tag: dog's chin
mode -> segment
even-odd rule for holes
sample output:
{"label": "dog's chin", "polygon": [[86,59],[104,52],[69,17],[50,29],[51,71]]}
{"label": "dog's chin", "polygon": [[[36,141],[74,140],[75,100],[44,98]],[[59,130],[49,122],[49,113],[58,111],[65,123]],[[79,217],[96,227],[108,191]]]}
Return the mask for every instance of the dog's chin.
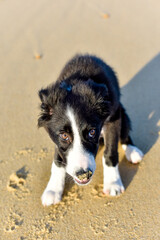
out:
{"label": "dog's chin", "polygon": [[74,177],[73,180],[74,178],[75,183],[82,186],[82,185],[86,185],[90,183],[91,181],[91,177],[90,179],[80,180],[78,178]]}

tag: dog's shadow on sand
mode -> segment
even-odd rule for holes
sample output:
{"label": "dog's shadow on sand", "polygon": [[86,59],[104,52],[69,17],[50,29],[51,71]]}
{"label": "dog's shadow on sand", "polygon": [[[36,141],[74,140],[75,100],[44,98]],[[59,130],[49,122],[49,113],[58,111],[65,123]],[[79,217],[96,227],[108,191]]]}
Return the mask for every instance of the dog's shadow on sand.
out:
{"label": "dog's shadow on sand", "polygon": [[[153,146],[157,141],[160,129],[160,68],[160,54],[155,57],[146,65],[130,80],[128,84],[127,84],[121,88],[122,98],[122,102],[127,111],[127,112],[131,119],[132,123],[132,127],[133,131],[131,133],[132,138],[135,145],[142,150],[145,155]],[[130,183],[135,175],[138,169],[138,165],[129,164],[125,158],[120,162],[120,170],[123,182],[126,188],[127,188]]]}

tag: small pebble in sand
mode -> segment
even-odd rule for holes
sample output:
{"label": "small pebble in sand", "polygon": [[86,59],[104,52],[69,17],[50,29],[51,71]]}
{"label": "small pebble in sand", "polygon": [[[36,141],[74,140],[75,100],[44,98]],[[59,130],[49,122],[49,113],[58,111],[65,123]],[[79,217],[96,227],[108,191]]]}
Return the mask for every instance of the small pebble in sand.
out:
{"label": "small pebble in sand", "polygon": [[42,54],[35,54],[35,59],[38,60],[42,58]]}
{"label": "small pebble in sand", "polygon": [[102,18],[106,19],[110,18],[110,15],[107,13],[103,13],[101,14]]}

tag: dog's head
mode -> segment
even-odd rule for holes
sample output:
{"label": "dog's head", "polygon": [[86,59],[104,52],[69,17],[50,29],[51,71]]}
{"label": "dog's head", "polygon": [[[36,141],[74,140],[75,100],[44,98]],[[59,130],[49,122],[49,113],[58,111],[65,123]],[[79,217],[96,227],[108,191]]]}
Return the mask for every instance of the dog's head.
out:
{"label": "dog's head", "polygon": [[66,81],[56,83],[45,89],[40,90],[39,94],[41,101],[41,113],[37,123],[39,127],[44,127],[57,147],[60,158],[55,160],[59,161],[62,165],[66,167],[66,171],[73,177],[76,183],[81,184],[87,184],[90,180],[96,168],[95,159],[97,153],[101,129],[105,120],[110,113],[110,104],[107,87],[103,84],[98,84],[90,79],[86,81],[79,81],[71,84]]}

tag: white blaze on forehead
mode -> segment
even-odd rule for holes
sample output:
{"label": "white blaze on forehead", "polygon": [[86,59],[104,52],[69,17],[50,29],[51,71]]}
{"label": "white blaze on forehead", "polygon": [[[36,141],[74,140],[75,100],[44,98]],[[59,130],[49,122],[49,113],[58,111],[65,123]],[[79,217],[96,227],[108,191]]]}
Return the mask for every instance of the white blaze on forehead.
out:
{"label": "white blaze on forehead", "polygon": [[77,143],[73,145],[76,145],[74,146],[78,148],[81,144],[81,140],[77,124],[76,123],[75,117],[72,109],[71,108],[67,108],[67,116],[68,116],[71,123],[71,125],[74,137],[74,143]]}
{"label": "white blaze on forehead", "polygon": [[73,110],[74,109],[72,109],[68,107],[66,113],[71,123],[71,126],[73,134],[73,145],[71,149],[69,151],[67,158],[67,169],[66,169],[69,174],[73,176],[77,170],[78,171],[81,168],[85,169],[90,168],[94,173],[95,169],[95,163],[94,156],[86,151],[83,146],[82,143],[78,127]]}

